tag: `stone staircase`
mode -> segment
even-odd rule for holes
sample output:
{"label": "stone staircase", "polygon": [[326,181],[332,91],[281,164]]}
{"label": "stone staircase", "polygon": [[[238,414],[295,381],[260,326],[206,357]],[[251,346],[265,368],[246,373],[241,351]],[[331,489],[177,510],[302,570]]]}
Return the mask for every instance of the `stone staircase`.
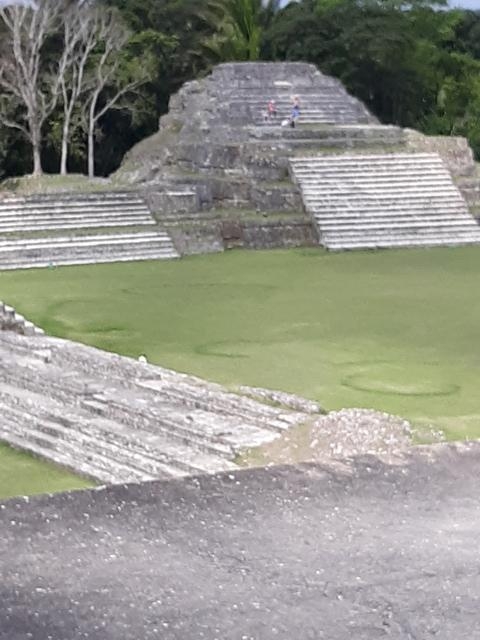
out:
{"label": "stone staircase", "polygon": [[29,231],[44,231],[67,229],[77,229],[132,226],[150,226],[155,224],[150,212],[143,199],[134,192],[111,192],[113,193],[83,194],[68,194],[52,196],[11,197],[0,200],[0,233],[9,233]]}
{"label": "stone staircase", "polygon": [[11,197],[0,200],[0,269],[29,268],[107,262],[159,259],[179,257],[169,234],[163,229],[159,229],[143,198],[133,192],[107,192],[92,194],[63,194],[20,198]]}
{"label": "stone staircase", "polygon": [[[305,63],[229,63],[216,66],[209,76],[187,84],[170,99],[169,113],[161,118],[159,132],[130,151],[116,178],[130,184],[144,184],[150,192],[150,207],[158,221],[175,225],[175,241],[186,253],[240,246],[262,248],[311,245],[318,242],[331,249],[452,245],[478,243],[478,230],[466,207],[465,198],[473,214],[480,216],[480,176],[473,174],[471,149],[453,138],[430,137],[397,127],[380,125],[360,101],[349,95],[341,83]],[[241,244],[233,227],[245,226],[241,216],[253,218],[252,211],[269,223],[273,233],[257,222],[246,231],[259,240]],[[298,95],[302,113],[295,128],[279,126],[289,114],[293,95]],[[278,114],[272,121],[265,117],[268,100],[275,98]],[[227,242],[215,229],[215,225],[229,227]],[[291,234],[302,216],[303,233]],[[224,211],[232,212],[226,220]]]}
{"label": "stone staircase", "polygon": [[370,123],[375,121],[363,104],[348,94],[342,85],[335,79],[322,74],[310,65],[302,63],[256,63],[254,68],[250,63],[226,64],[217,66],[212,73],[212,94],[216,100],[218,110],[232,122],[254,123],[258,125],[269,124],[265,116],[268,101],[272,99],[276,101],[277,113],[276,124],[289,117],[292,104],[292,96],[298,96],[301,110],[299,122],[312,125],[325,124]]}
{"label": "stone staircase", "polygon": [[438,154],[422,153],[412,154],[399,153],[378,155],[338,155],[291,158],[292,175],[301,188],[305,206],[316,222],[321,244],[331,250],[397,247],[448,246],[480,243],[480,227],[469,212],[464,200]]}
{"label": "stone staircase", "polygon": [[23,449],[101,482],[117,483],[236,469],[235,458],[241,451],[273,440],[283,431],[308,419],[312,409],[308,405],[304,411],[294,408],[270,406],[246,396],[231,393],[219,385],[67,341],[39,336],[28,338],[4,330],[0,335],[0,439],[15,447]]}
{"label": "stone staircase", "polygon": [[[258,126],[274,125],[279,126],[283,120],[289,118],[292,106],[292,93],[299,97],[300,115],[297,124],[302,125],[340,124],[357,123],[363,120],[368,121],[367,117],[359,113],[355,106],[348,102],[338,99],[333,92],[317,93],[295,93],[293,86],[290,93],[276,90],[273,86],[260,91],[248,93],[242,96],[237,92],[230,97],[226,99],[226,107],[233,119],[242,119],[253,122]],[[266,116],[267,103],[269,99],[275,99],[277,115],[271,119]],[[265,101],[265,95],[272,96]]]}

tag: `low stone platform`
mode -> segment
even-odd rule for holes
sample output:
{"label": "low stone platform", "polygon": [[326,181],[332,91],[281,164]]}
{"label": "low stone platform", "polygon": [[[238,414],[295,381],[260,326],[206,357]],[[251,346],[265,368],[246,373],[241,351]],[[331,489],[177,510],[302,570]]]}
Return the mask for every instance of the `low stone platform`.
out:
{"label": "low stone platform", "polygon": [[42,336],[28,337],[9,331],[0,331],[0,440],[59,464],[100,482],[113,483],[207,473],[236,468],[236,457],[243,451],[272,441],[284,431],[319,414],[321,410],[317,404],[296,399],[292,406],[288,394],[283,394],[283,403],[277,407],[257,400],[246,391],[237,394],[228,391],[220,385],[68,341]]}
{"label": "low stone platform", "polygon": [[412,429],[407,421],[384,413],[354,409],[325,413],[317,402],[281,391],[240,386],[230,391],[218,384],[68,341],[49,337],[13,309],[0,302],[0,343],[0,440],[100,482],[112,484],[218,472],[255,464],[260,460],[294,462],[308,460],[323,461],[359,453],[374,452],[384,454],[409,448],[412,442]]}
{"label": "low stone platform", "polygon": [[10,196],[0,199],[0,270],[125,261],[173,258],[180,257],[166,228],[159,228],[143,198],[135,191],[113,191],[88,194],[68,193],[21,197]]}
{"label": "low stone platform", "polygon": [[387,461],[372,456],[356,458],[339,465],[308,465],[230,472],[223,474],[10,501],[0,505],[0,640],[140,640],[293,640],[369,640],[384,638],[395,640],[469,640],[479,636],[480,503],[478,499],[480,447],[478,443],[420,448]]}

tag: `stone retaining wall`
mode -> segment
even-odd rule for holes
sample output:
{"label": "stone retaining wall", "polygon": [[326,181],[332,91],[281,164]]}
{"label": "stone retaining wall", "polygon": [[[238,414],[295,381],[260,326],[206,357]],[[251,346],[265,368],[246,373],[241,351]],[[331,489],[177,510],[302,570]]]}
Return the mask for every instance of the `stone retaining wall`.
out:
{"label": "stone retaining wall", "polygon": [[43,330],[24,318],[21,314],[17,313],[14,308],[0,301],[0,330],[8,331],[12,331],[19,334],[30,336],[41,335],[45,334]]}
{"label": "stone retaining wall", "polygon": [[438,153],[449,170],[454,177],[461,176],[469,176],[474,172],[475,164],[473,152],[468,143],[468,139],[458,136],[428,136],[414,130],[408,129],[406,131],[407,149],[419,152]]}
{"label": "stone retaining wall", "polygon": [[305,219],[291,220],[287,222],[279,221],[270,221],[267,219],[264,221],[243,223],[243,246],[247,248],[256,249],[287,248],[318,245],[318,239],[316,231],[311,221],[306,221]]}
{"label": "stone retaining wall", "polygon": [[256,249],[288,248],[318,245],[318,239],[315,227],[310,220],[303,217],[289,217],[285,220],[269,220],[268,216],[257,220],[219,220],[192,222],[182,225],[169,227],[169,233],[182,255],[189,255],[220,252],[224,250],[236,248]]}

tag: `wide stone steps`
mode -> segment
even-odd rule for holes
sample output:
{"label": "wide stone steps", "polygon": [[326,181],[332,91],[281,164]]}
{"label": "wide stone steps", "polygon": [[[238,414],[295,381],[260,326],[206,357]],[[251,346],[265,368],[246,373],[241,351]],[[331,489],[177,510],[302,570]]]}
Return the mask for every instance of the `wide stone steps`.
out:
{"label": "wide stone steps", "polygon": [[[189,387],[180,383],[177,390],[166,389],[146,400],[144,388],[139,386],[138,390],[117,392],[107,391],[103,394],[80,400],[81,414],[70,408],[58,409],[59,403],[67,403],[81,393],[81,388],[76,388],[76,381],[84,376],[93,376],[94,372],[77,370],[77,378],[70,380],[66,378],[61,386],[56,376],[62,372],[47,370],[47,375],[35,376],[30,369],[14,377],[4,370],[1,375],[4,382],[0,386],[0,398],[7,395],[16,407],[22,403],[22,392],[12,390],[14,384],[20,385],[37,407],[44,405],[49,421],[54,414],[54,421],[66,427],[93,434],[96,439],[111,441],[148,454],[153,450],[157,459],[184,473],[192,473],[224,470],[232,467],[235,449],[243,439],[247,446],[273,439],[276,430],[282,431],[291,426],[292,421],[280,419],[278,413],[267,406],[260,405],[261,413],[250,409],[252,404],[255,409],[255,403],[234,396],[228,401],[222,401],[221,393],[217,404],[210,398],[202,402],[201,394],[189,393]],[[110,385],[121,384],[112,370],[109,379]],[[219,418],[212,421],[212,411],[218,413]],[[31,409],[26,405],[26,414]]]}
{"label": "wide stone steps", "polygon": [[[71,193],[24,197],[8,197],[0,200],[0,269],[31,268],[66,265],[174,258],[178,254],[168,233],[163,230],[142,231],[141,227],[156,227],[156,222],[142,197],[133,191],[83,194]],[[86,233],[76,234],[76,230],[90,230]],[[109,233],[97,233],[102,229],[110,229]]]}
{"label": "wide stone steps", "polygon": [[299,184],[306,209],[316,222],[321,244],[332,250],[362,248],[454,245],[480,243],[480,228],[469,213],[465,202],[438,154],[399,154],[364,154],[294,158],[290,159],[294,180]]}
{"label": "wide stone steps", "polygon": [[[406,237],[423,239],[429,237],[434,237],[438,239],[451,237],[458,240],[461,237],[469,237],[478,238],[480,229],[475,222],[471,225],[465,224],[451,227],[425,226],[404,225],[400,226],[396,226],[392,225],[387,228],[367,228],[363,227],[347,230],[341,229],[342,239],[348,240],[356,238],[368,241],[378,238],[394,237],[400,239]],[[339,229],[329,229],[322,232],[322,239],[335,241],[338,236]]]}
{"label": "wide stone steps", "polygon": [[[346,192],[340,193],[341,198],[331,193],[324,195],[317,194],[303,198],[304,203],[320,212],[324,209],[328,211],[341,211],[345,212],[363,210],[368,211],[371,207],[374,211],[382,209],[387,210],[396,205],[400,200],[403,204],[403,212],[407,214],[410,209],[423,209],[426,214],[434,209],[455,208],[456,212],[466,210],[466,205],[463,200],[459,199],[458,193],[443,189],[435,191],[426,191],[422,193],[405,193],[401,190],[396,193],[392,192],[384,194],[379,191],[375,194],[371,193]],[[343,202],[339,201],[343,198]],[[444,204],[449,201],[447,205]]]}
{"label": "wide stone steps", "polygon": [[[314,124],[357,123],[363,121],[367,122],[372,119],[361,105],[348,95],[338,96],[338,90],[333,89],[320,93],[314,93],[306,94],[291,92],[299,96],[300,110],[299,122]],[[223,112],[233,118],[252,118],[258,126],[274,122],[279,123],[290,115],[292,104],[291,96],[283,92],[280,94],[266,87],[260,95],[249,94],[241,95],[235,94],[229,98],[225,98],[222,107]],[[270,119],[265,119],[269,99],[275,99],[277,115]]]}
{"label": "wide stone steps", "polygon": [[454,196],[458,202],[465,203],[455,186],[446,184],[440,180],[433,183],[427,179],[421,183],[412,184],[404,183],[391,184],[379,182],[375,184],[368,182],[364,187],[359,182],[356,186],[346,182],[339,181],[331,186],[327,183],[323,184],[313,183],[314,184],[304,183],[305,191],[308,187],[308,195],[305,197],[311,200],[345,196],[358,200],[367,199],[374,199],[383,200],[393,198],[399,194],[403,194],[407,197],[413,198],[418,197],[422,199],[428,198],[439,199],[445,195]]}
{"label": "wide stone steps", "polygon": [[110,210],[131,208],[135,210],[140,210],[144,212],[149,212],[144,200],[139,196],[124,196],[118,197],[96,196],[85,197],[80,194],[76,198],[71,194],[58,194],[54,197],[50,196],[8,197],[0,199],[0,214],[11,212],[13,213],[36,212],[52,212],[52,214],[80,210],[84,211],[100,209]]}
{"label": "wide stone steps", "polygon": [[7,429],[0,426],[0,440],[19,450],[26,451],[33,455],[68,469],[102,483],[109,484],[122,483],[123,473],[118,476],[108,471],[102,466],[96,466],[90,461],[87,466],[80,463],[77,455],[68,453],[67,451],[58,451],[50,446],[45,446],[45,442],[39,443],[28,438],[29,434],[22,429],[18,430],[13,422],[12,425]]}
{"label": "wide stone steps", "polygon": [[298,421],[296,415],[289,413],[284,415],[273,408],[253,401],[243,397],[241,403],[236,395],[218,392],[207,397],[203,394],[195,392],[195,388],[190,385],[182,385],[177,383],[173,385],[162,385],[161,392],[169,402],[181,402],[193,409],[199,409],[207,412],[213,410],[221,415],[229,415],[238,418],[247,423],[264,425],[279,432],[283,432]]}
{"label": "wide stone steps", "polygon": [[71,409],[63,409],[62,415],[59,408],[56,412],[44,413],[40,400],[33,415],[25,405],[20,405],[17,400],[14,410],[10,404],[0,404],[4,418],[16,423],[16,434],[23,434],[28,443],[32,442],[38,447],[52,448],[59,453],[65,452],[75,454],[86,470],[92,462],[94,467],[103,469],[119,480],[127,482],[141,479],[179,477],[192,474],[226,470],[235,468],[234,464],[217,456],[209,455],[187,446],[181,446],[165,438],[145,432],[137,428],[133,430],[121,424],[106,420],[73,413]]}
{"label": "wide stone steps", "polygon": [[0,270],[7,270],[28,269],[54,267],[69,266],[77,266],[93,264],[103,264],[115,262],[130,262],[168,259],[174,257],[165,253],[162,254],[157,251],[150,252],[145,251],[137,253],[130,252],[128,255],[118,255],[112,254],[101,256],[90,254],[82,258],[77,257],[61,259],[56,259],[55,262],[50,261],[48,262],[44,259],[34,260],[30,260],[23,262],[14,262],[6,264],[0,264]]}
{"label": "wide stone steps", "polygon": [[377,238],[359,237],[357,240],[353,239],[345,239],[341,241],[330,241],[327,248],[332,251],[337,251],[362,249],[366,250],[371,249],[405,248],[440,247],[452,247],[470,245],[478,245],[480,241],[479,237],[475,234],[456,237],[451,235],[447,238],[442,236],[438,237],[433,235],[428,238],[420,238],[413,235],[400,238],[393,236],[387,236],[383,239]]}
{"label": "wide stone steps", "polygon": [[93,229],[142,226],[153,226],[157,223],[150,218],[142,219],[138,217],[124,216],[84,216],[76,218],[69,217],[67,218],[45,219],[37,218],[39,219],[17,221],[5,222],[0,217],[0,233],[38,232],[74,229]]}
{"label": "wide stone steps", "polygon": [[242,94],[236,93],[233,95],[225,98],[224,103],[229,109],[233,109],[247,107],[251,109],[257,109],[266,110],[270,100],[274,100],[277,111],[292,108],[292,95],[299,96],[299,101],[300,109],[305,111],[324,110],[333,110],[338,109],[341,111],[346,112],[359,109],[358,104],[350,97],[339,97],[332,91],[328,91],[323,94],[311,93],[299,93],[293,92],[289,95],[279,94],[267,87],[262,94]]}
{"label": "wide stone steps", "polygon": [[152,232],[106,234],[84,235],[75,237],[73,236],[55,236],[43,238],[10,239],[0,238],[0,252],[15,251],[19,248],[26,246],[31,249],[49,247],[55,247],[62,248],[66,247],[77,248],[86,247],[111,246],[118,244],[122,245],[126,242],[141,244],[152,240],[160,242],[164,244],[169,242],[169,237],[166,232],[158,231],[150,231]]}
{"label": "wide stone steps", "polygon": [[4,331],[0,341],[0,439],[102,482],[126,482],[232,470],[236,469],[235,456],[242,451],[271,441],[291,426],[304,423],[310,414],[260,403],[248,397],[231,393],[218,385],[81,345],[47,337],[35,338],[34,348],[24,337]]}
{"label": "wide stone steps", "polygon": [[418,218],[425,219],[449,219],[458,212],[458,206],[456,202],[451,206],[436,206],[434,214],[431,212],[430,203],[430,199],[426,205],[422,204],[409,206],[407,212],[404,204],[399,207],[391,202],[383,203],[379,205],[371,203],[363,205],[359,203],[355,206],[348,208],[328,205],[324,205],[321,210],[316,211],[316,217],[325,222],[334,221],[342,222],[342,220],[349,221],[359,221],[367,218],[373,221],[385,218],[385,220],[410,219]]}
{"label": "wide stone steps", "polygon": [[[106,401],[91,399],[81,401],[82,413],[74,413],[71,407],[57,408],[67,399],[62,397],[61,391],[68,387],[68,383],[62,388],[58,387],[58,383],[48,379],[43,381],[25,377],[21,379],[17,377],[17,382],[21,382],[23,389],[28,389],[28,396],[34,399],[39,411],[43,405],[48,413],[48,427],[50,435],[65,433],[65,428],[73,429],[100,442],[100,447],[121,445],[150,458],[153,453],[165,472],[167,465],[171,468],[170,475],[203,472],[210,470],[220,471],[231,467],[230,461],[234,456],[231,446],[224,445],[203,429],[198,419],[189,427],[184,424],[187,412],[183,412],[168,400],[160,410],[152,412],[145,409],[144,402],[123,392],[126,402],[113,395]],[[12,391],[14,380],[3,376],[7,381],[0,386],[0,396],[6,396],[16,407],[22,404],[22,392]],[[145,460],[142,468],[152,470],[151,461]],[[80,391],[70,388],[70,394],[73,399]],[[28,415],[31,410],[26,404],[24,411]]]}
{"label": "wide stone steps", "polygon": [[117,421],[127,424],[133,421],[135,424],[135,428],[152,435],[165,437],[176,443],[177,446],[186,445],[206,454],[228,459],[233,457],[231,446],[226,446],[222,439],[210,433],[202,422],[196,415],[196,421],[187,419],[188,412],[179,411],[171,401],[165,403],[163,408],[152,411],[140,406],[133,407],[113,398],[109,397],[107,401],[87,401],[83,403],[84,407],[88,408],[111,421]]}
{"label": "wide stone steps", "polygon": [[[38,447],[54,448],[58,452],[76,453],[85,468],[93,461],[95,467],[104,469],[117,476],[120,468],[122,481],[133,481],[139,477],[125,477],[124,470],[131,469],[133,474],[155,477],[177,477],[190,474],[220,471],[236,468],[230,460],[235,456],[231,447],[218,447],[209,452],[188,444],[180,444],[170,429],[161,429],[154,420],[147,424],[147,430],[139,428],[137,416],[132,412],[126,415],[127,421],[123,423],[97,416],[87,411],[65,406],[57,400],[24,388],[20,389],[4,382],[0,386],[0,409],[3,419],[8,421],[9,426],[15,424],[14,434],[26,436],[27,445],[32,442]],[[175,407],[166,408],[167,414],[175,415]],[[173,420],[170,428],[176,429]],[[90,408],[84,402],[82,408]]]}
{"label": "wide stone steps", "polygon": [[345,93],[342,95],[338,93],[338,88],[333,86],[324,88],[321,92],[310,89],[306,90],[292,87],[288,88],[282,88],[276,87],[271,84],[267,84],[262,87],[241,88],[236,87],[231,90],[226,92],[223,96],[226,103],[255,104],[259,103],[266,104],[270,100],[274,100],[277,104],[283,104],[287,105],[291,104],[292,96],[298,96],[301,105],[330,104],[346,105],[350,104],[356,104],[355,98]]}
{"label": "wide stone steps", "polygon": [[72,237],[62,237],[15,239],[6,239],[0,240],[0,269],[46,267],[54,265],[85,264],[99,262],[108,262],[174,258],[178,256],[168,233],[160,232],[93,235],[88,235]]}
{"label": "wide stone steps", "polygon": [[[155,417],[155,421],[174,416],[169,406],[183,406],[183,415],[175,411],[175,418],[181,417],[181,422],[189,431],[213,410],[220,416],[229,416],[229,420],[235,419],[235,429],[239,428],[241,423],[259,426],[265,425],[269,430],[274,429],[281,433],[301,418],[292,412],[284,413],[275,408],[232,393],[228,393],[221,387],[215,385],[215,392],[206,394],[203,386],[186,381],[172,371],[168,375],[163,371],[161,380],[129,380],[133,387],[130,393],[123,393],[121,398],[106,392],[85,401],[95,407],[94,411],[101,415],[116,415],[108,412],[119,410],[126,416],[126,420],[130,421],[133,415],[145,414],[152,415],[151,411],[159,411]],[[100,369],[100,361],[98,355],[95,370],[92,372],[90,359],[85,361],[77,359],[76,367],[84,376],[89,377],[100,372],[108,378],[112,384],[122,384],[125,373],[117,377],[108,362],[103,364],[104,368]],[[214,441],[218,444],[226,436],[226,424],[210,424]],[[168,409],[163,411],[150,402],[137,402],[140,393],[152,395]],[[43,385],[45,391],[52,387],[53,382],[40,377],[35,380],[35,386]],[[57,356],[57,361],[61,369],[69,367],[69,360],[62,360],[62,351]],[[206,438],[203,425],[200,430],[203,438]]]}
{"label": "wide stone steps", "polygon": [[[397,186],[410,185],[413,189],[418,178],[418,167],[416,172],[412,169],[407,171],[397,166],[393,175],[387,171],[373,171],[366,169],[361,178],[352,175],[353,170],[343,172],[339,170],[337,174],[334,169],[330,170],[328,174],[314,171],[297,172],[298,177],[306,184],[322,188],[325,183],[325,186],[343,188],[346,186],[376,186],[383,183],[387,185]],[[445,187],[445,174],[428,168],[422,172],[422,183],[443,183]],[[452,187],[459,191],[457,187],[452,183]]]}
{"label": "wide stone steps", "polygon": [[[434,153],[420,152],[416,153],[410,152],[400,152],[394,154],[390,153],[368,154],[357,154],[353,155],[345,154],[330,157],[318,156],[314,158],[308,157],[296,159],[295,168],[299,168],[309,166],[317,170],[321,170],[336,164],[339,168],[351,166],[361,167],[366,160],[370,166],[380,165],[385,167],[389,165],[413,164],[420,163],[432,166],[445,167],[441,158],[438,154]],[[316,161],[312,164],[312,160]]]}
{"label": "wide stone steps", "polygon": [[[348,113],[344,114],[337,112],[328,112],[324,111],[313,114],[306,114],[302,112],[296,122],[296,126],[300,127],[306,125],[332,125],[336,123],[347,123],[353,121],[357,122],[359,118]],[[270,120],[257,116],[253,119],[254,124],[259,127],[271,127],[273,123],[278,126],[282,126],[282,121],[289,118],[291,112],[286,112],[280,115],[276,120]]]}
{"label": "wide stone steps", "polygon": [[320,169],[312,168],[300,168],[296,171],[296,175],[307,181],[318,181],[320,180],[336,182],[340,181],[353,184],[371,180],[392,182],[401,181],[408,181],[417,179],[419,168],[422,168],[422,177],[433,179],[438,179],[445,178],[445,171],[440,167],[421,162],[417,165],[414,163],[407,164],[402,162],[392,165],[395,170],[393,173],[388,164],[379,163],[377,164],[372,161],[371,165],[359,169],[356,164],[346,167],[341,166],[337,168],[333,162],[331,166]]}
{"label": "wide stone steps", "polygon": [[30,231],[45,231],[50,230],[137,226],[155,225],[155,221],[142,198],[128,193],[96,196],[84,196],[80,195],[75,199],[70,195],[66,197],[57,196],[21,198],[9,198],[0,200],[0,233]]}
{"label": "wide stone steps", "polygon": [[341,231],[345,236],[349,233],[358,233],[363,230],[385,230],[386,226],[389,230],[418,229],[426,229],[431,231],[433,225],[438,230],[444,229],[454,231],[458,229],[466,229],[471,231],[475,231],[476,221],[467,222],[460,220],[460,221],[450,218],[440,220],[432,216],[424,220],[420,217],[416,218],[406,218],[402,220],[381,219],[377,221],[365,220],[355,220],[355,231],[349,231],[352,226],[352,221],[327,221],[317,218],[322,226],[322,233],[324,236],[331,232]]}
{"label": "wide stone steps", "polygon": [[[86,405],[101,416],[127,424],[135,421],[136,425],[147,431],[155,424],[154,433],[161,433],[179,442],[193,446],[207,453],[232,459],[232,447],[237,446],[242,439],[251,443],[259,440],[263,442],[273,439],[275,432],[282,432],[298,421],[298,415],[283,416],[267,406],[252,402],[245,398],[239,400],[238,396],[219,392],[207,398],[201,393],[195,393],[190,385],[183,385],[178,383],[174,386],[167,385],[158,390],[157,398],[162,404],[148,405],[137,403],[134,396],[123,395],[121,399],[111,394],[103,394],[103,397],[85,401]],[[223,418],[212,423],[212,411]]]}
{"label": "wide stone steps", "polygon": [[156,477],[139,470],[131,464],[125,465],[105,456],[99,452],[87,451],[82,444],[75,443],[55,436],[36,428],[40,421],[25,422],[23,413],[0,403],[3,424],[8,420],[8,429],[0,425],[0,438],[12,446],[18,447],[89,477],[106,483],[118,483],[150,480]]}
{"label": "wide stone steps", "polygon": [[[155,465],[151,467],[152,472],[157,473],[156,469],[170,477],[183,475],[216,471],[224,471],[236,467],[229,459],[234,457],[230,448],[226,454],[223,450],[220,456],[217,448],[214,452],[205,451],[200,447],[187,446],[189,443],[181,445],[176,439],[171,437],[172,431],[148,430],[141,429],[137,426],[134,431],[127,430],[124,426],[112,421],[100,418],[89,421],[89,429],[84,432],[90,434],[94,430],[95,440],[102,437],[109,446],[115,445],[129,456],[131,452],[141,457],[141,464],[148,469],[148,464]],[[72,421],[69,425],[72,429],[76,429],[76,423]]]}
{"label": "wide stone steps", "polygon": [[465,206],[465,202],[456,188],[450,185],[439,182],[433,185],[426,180],[422,188],[421,184],[410,185],[391,185],[378,183],[377,185],[355,186],[345,184],[343,189],[341,182],[329,189],[327,184],[323,187],[305,185],[305,190],[308,189],[308,194],[305,198],[312,202],[328,199],[339,198],[348,198],[350,202],[359,203],[363,200],[367,202],[388,200],[395,201],[399,195],[412,202],[416,200],[441,201],[445,196],[456,201],[460,205]]}

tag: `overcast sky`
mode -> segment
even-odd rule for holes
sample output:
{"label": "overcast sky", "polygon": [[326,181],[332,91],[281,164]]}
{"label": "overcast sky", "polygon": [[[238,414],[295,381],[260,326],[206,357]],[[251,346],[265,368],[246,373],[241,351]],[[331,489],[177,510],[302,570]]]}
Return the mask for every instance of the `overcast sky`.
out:
{"label": "overcast sky", "polygon": [[459,6],[470,9],[480,10],[480,0],[457,0],[453,2],[451,2],[452,6]]}

